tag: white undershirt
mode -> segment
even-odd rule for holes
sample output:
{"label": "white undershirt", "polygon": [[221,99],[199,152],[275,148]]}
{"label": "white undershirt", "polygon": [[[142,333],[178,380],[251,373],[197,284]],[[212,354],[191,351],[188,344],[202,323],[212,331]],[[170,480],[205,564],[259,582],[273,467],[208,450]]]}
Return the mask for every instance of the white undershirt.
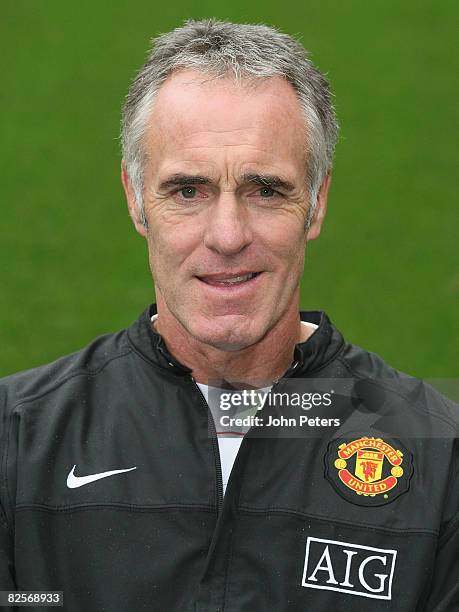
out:
{"label": "white undershirt", "polygon": [[[243,435],[229,435],[228,433],[224,432],[219,433],[217,427],[217,435],[222,473],[223,487],[223,493],[225,494],[226,489],[233,465],[243,439]],[[209,405],[209,389],[213,389],[217,394],[220,390],[214,387],[210,387],[202,383],[197,383],[207,402]],[[315,331],[318,326],[309,322],[301,321],[301,323],[307,327],[311,328]],[[260,392],[268,393],[272,386],[257,390]],[[214,412],[211,406],[211,412]]]}
{"label": "white undershirt", "polygon": [[[217,427],[217,435],[222,473],[223,487],[223,493],[225,494],[226,489],[233,465],[243,439],[243,434],[235,435],[230,435],[226,432],[219,432]],[[196,383],[200,389],[207,403],[209,404],[209,389],[217,394],[223,390],[200,383]],[[312,329],[315,331],[318,327],[316,324],[310,322],[300,321],[303,325]],[[260,392],[268,393],[272,386],[257,390]],[[151,317],[152,324],[155,321],[158,315],[156,314]],[[211,413],[213,411],[211,406]]]}

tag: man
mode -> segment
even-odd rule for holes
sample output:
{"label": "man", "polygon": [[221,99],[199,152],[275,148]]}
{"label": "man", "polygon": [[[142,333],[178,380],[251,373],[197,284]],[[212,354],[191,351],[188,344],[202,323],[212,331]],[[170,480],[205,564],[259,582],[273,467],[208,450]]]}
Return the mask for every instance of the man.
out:
{"label": "man", "polygon": [[129,329],[97,339],[85,349],[49,365],[4,379],[1,385],[1,589],[63,591],[65,610],[251,611],[408,610],[459,610],[459,502],[457,444],[458,407],[423,383],[395,371],[376,356],[346,342],[324,313],[297,311],[306,242],[318,238],[325,215],[337,126],[327,83],[294,40],[269,28],[210,21],[190,22],[157,40],[147,61],[130,88],[124,111],[122,180],[134,226],[147,242],[157,301]]}

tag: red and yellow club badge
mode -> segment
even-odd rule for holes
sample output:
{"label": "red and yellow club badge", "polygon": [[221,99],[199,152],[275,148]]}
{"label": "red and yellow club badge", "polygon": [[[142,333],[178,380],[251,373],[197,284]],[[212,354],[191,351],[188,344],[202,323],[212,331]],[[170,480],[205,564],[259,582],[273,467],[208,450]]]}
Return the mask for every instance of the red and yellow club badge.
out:
{"label": "red and yellow club badge", "polygon": [[331,441],[325,459],[326,469],[325,473],[327,478],[341,496],[355,504],[366,506],[379,506],[390,502],[400,495],[408,490],[413,470],[411,453],[398,441],[366,436],[352,437],[346,441],[342,439]]}

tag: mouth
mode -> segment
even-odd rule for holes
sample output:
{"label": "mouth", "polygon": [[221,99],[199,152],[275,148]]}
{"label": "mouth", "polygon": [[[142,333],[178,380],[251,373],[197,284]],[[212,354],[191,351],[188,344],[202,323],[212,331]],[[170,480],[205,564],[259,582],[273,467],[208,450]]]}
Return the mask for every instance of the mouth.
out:
{"label": "mouth", "polygon": [[229,274],[219,273],[211,275],[197,277],[200,281],[212,286],[228,288],[246,284],[249,283],[261,275],[262,272],[239,272],[235,274]]}

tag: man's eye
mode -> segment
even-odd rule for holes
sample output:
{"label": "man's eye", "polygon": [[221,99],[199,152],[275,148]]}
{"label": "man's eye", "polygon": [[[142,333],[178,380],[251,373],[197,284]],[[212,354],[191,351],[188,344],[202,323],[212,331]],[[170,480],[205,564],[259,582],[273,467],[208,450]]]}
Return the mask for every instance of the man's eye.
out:
{"label": "man's eye", "polygon": [[179,192],[184,199],[191,199],[195,197],[197,193],[197,192],[196,188],[192,186],[188,186],[180,189]]}
{"label": "man's eye", "polygon": [[268,186],[260,188],[259,192],[263,199],[264,198],[268,198],[272,197],[277,193],[270,187],[266,187]]}

